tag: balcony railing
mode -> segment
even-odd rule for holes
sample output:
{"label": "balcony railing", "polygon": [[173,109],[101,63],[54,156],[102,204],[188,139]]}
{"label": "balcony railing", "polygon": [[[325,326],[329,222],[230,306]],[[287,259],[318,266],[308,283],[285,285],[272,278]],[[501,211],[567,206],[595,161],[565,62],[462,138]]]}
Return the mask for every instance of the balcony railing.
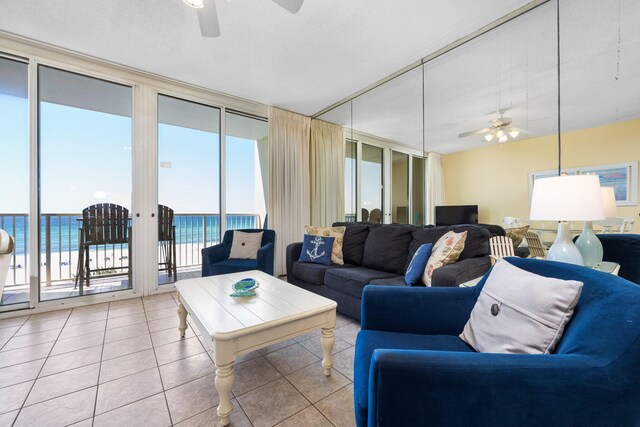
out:
{"label": "balcony railing", "polygon": [[[53,282],[74,279],[77,272],[79,241],[78,237],[81,214],[73,213],[47,213],[40,216],[40,275],[42,282],[48,286]],[[176,231],[176,259],[178,268],[201,265],[201,249],[219,243],[221,239],[220,214],[184,213],[176,213],[173,218]],[[22,213],[0,213],[0,227],[8,232],[16,242],[6,286],[29,284],[29,215]],[[129,266],[127,244],[112,244],[110,245],[90,246],[89,260],[96,268],[113,269]],[[262,228],[261,215],[253,213],[227,213],[226,218],[227,229],[254,228]]]}

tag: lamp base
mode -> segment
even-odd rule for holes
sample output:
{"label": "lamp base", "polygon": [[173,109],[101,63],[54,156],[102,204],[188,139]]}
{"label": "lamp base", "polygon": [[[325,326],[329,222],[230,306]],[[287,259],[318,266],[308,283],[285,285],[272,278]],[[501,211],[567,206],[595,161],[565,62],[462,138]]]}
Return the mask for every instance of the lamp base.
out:
{"label": "lamp base", "polygon": [[578,238],[575,243],[579,250],[583,258],[585,267],[595,268],[603,261],[603,246],[594,232],[591,221],[585,221],[582,233]]}
{"label": "lamp base", "polygon": [[547,260],[562,262],[584,266],[584,260],[579,250],[572,240],[569,228],[569,223],[563,221],[558,224],[557,236],[555,241],[549,250],[547,256]]}

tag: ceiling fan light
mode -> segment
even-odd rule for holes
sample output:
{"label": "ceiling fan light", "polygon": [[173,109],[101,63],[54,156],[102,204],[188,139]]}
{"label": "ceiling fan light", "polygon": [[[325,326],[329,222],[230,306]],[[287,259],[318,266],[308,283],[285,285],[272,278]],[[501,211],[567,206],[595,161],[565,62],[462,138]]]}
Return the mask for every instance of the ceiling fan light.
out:
{"label": "ceiling fan light", "polygon": [[505,134],[504,134],[497,140],[501,143],[504,143],[508,141],[508,136]]}
{"label": "ceiling fan light", "polygon": [[193,8],[200,9],[204,7],[204,0],[183,0],[184,3]]}
{"label": "ceiling fan light", "polygon": [[503,130],[499,130],[496,132],[496,136],[501,139],[504,135],[505,137],[505,132]]}
{"label": "ceiling fan light", "polygon": [[511,131],[510,129],[509,135],[514,139],[518,137],[520,133],[518,130],[512,129]]}
{"label": "ceiling fan light", "polygon": [[485,135],[484,138],[487,142],[491,142],[493,140],[494,136],[493,134],[489,133]]}

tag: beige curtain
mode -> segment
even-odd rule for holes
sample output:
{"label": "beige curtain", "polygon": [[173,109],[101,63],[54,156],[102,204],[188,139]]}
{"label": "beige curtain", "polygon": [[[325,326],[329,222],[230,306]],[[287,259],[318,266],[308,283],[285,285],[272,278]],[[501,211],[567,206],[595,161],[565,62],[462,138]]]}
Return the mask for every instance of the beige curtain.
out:
{"label": "beige curtain", "polygon": [[286,274],[286,247],[291,243],[298,242],[302,240],[304,226],[309,224],[309,152],[310,118],[275,108],[269,109],[269,202],[268,206],[269,216],[269,228],[274,229],[276,233],[274,274],[279,275]]}
{"label": "beige curtain", "polygon": [[345,145],[343,127],[319,120],[311,120],[310,154],[310,194],[311,224],[318,226],[328,226],[337,221],[344,221],[344,167]]}
{"label": "beige curtain", "polygon": [[427,157],[426,172],[426,219],[425,224],[435,224],[435,206],[444,204],[445,200],[445,192],[444,173],[442,157],[439,153],[429,153]]}

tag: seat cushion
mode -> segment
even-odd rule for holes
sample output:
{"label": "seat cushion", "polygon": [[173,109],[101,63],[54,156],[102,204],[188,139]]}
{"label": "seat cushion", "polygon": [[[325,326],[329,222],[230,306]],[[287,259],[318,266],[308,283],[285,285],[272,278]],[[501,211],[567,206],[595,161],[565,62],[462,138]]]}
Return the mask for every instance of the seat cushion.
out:
{"label": "seat cushion", "polygon": [[351,268],[354,266],[350,264],[339,265],[331,264],[333,265],[328,265],[305,263],[295,261],[292,270],[295,277],[306,282],[317,285],[324,285],[325,273],[330,269],[336,269]]}
{"label": "seat cushion", "polygon": [[210,271],[215,275],[225,274],[258,269],[257,264],[257,260],[253,259],[236,259],[230,258],[220,262],[215,263],[210,266]]}
{"label": "seat cushion", "polygon": [[375,279],[370,282],[370,284],[374,285],[385,286],[406,286],[406,284],[404,276],[398,276],[391,278],[379,279]]}
{"label": "seat cushion", "polygon": [[[392,273],[374,270],[363,267],[356,267],[347,269],[341,268],[329,269],[325,274],[324,284],[330,289],[357,298],[361,298],[364,286],[365,286],[375,279],[394,278],[399,276]],[[399,277],[404,280],[402,276]]]}
{"label": "seat cushion", "polygon": [[399,275],[403,275],[407,265],[407,256],[412,238],[412,232],[416,227],[404,225],[386,225],[378,227],[372,227],[365,242],[362,266],[375,270],[382,271]]}
{"label": "seat cushion", "polygon": [[366,419],[368,402],[368,390],[370,363],[374,349],[423,350],[463,352],[475,352],[457,336],[441,335],[422,335],[364,330],[358,333],[354,361],[354,387],[356,411],[360,411],[360,419]]}

